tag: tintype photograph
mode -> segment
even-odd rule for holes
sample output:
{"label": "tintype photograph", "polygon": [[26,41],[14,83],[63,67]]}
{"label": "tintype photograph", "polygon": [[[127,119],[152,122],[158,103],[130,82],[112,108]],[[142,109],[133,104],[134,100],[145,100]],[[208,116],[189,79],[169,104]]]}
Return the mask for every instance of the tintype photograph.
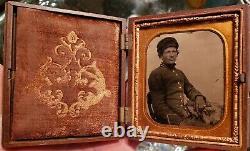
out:
{"label": "tintype photograph", "polygon": [[222,39],[214,32],[207,30],[200,30],[196,31],[189,31],[174,33],[164,33],[154,38],[150,43],[147,50],[147,96],[148,110],[153,120],[159,123],[164,124],[186,126],[207,127],[211,127],[219,123],[223,116],[224,100],[223,94],[224,92],[224,71],[223,54],[224,44]]}

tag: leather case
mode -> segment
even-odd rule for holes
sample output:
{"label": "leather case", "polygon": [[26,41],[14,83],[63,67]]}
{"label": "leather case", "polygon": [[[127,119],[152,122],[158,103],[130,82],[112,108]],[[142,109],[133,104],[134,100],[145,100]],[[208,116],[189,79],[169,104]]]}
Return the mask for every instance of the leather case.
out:
{"label": "leather case", "polygon": [[[132,126],[150,127],[146,139],[161,142],[230,150],[246,150],[249,145],[249,77],[250,66],[248,62],[250,45],[248,44],[249,34],[249,6],[243,5],[192,11],[185,11],[160,15],[144,16],[126,19],[88,13],[32,5],[15,2],[6,2],[6,20],[4,44],[4,65],[3,132],[3,145],[7,148],[11,147],[59,144],[114,140],[119,138],[113,137],[107,138],[102,136],[100,129],[104,126],[114,127],[114,121],[125,127]],[[147,72],[150,61],[148,57],[150,53],[149,47],[150,43],[154,38],[164,34],[180,33],[190,31],[209,31],[217,34],[222,41],[223,46],[221,59],[223,76],[223,115],[219,123],[211,128],[158,124],[149,114],[147,100]],[[126,80],[126,69],[128,73],[128,80]]]}

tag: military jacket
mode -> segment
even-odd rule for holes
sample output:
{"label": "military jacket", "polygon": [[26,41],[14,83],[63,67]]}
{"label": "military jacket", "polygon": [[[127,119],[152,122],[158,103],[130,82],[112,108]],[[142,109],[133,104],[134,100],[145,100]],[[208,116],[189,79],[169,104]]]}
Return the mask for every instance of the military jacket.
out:
{"label": "military jacket", "polygon": [[185,94],[190,101],[195,101],[196,97],[200,95],[204,97],[199,91],[194,88],[194,87],[189,81],[183,72],[175,67],[175,64],[170,65],[162,64],[159,67],[152,71],[149,77],[148,82],[150,93],[150,97],[153,107],[155,114],[162,119],[169,121],[169,116],[175,114],[180,118],[183,118],[186,113],[186,112],[184,96]]}

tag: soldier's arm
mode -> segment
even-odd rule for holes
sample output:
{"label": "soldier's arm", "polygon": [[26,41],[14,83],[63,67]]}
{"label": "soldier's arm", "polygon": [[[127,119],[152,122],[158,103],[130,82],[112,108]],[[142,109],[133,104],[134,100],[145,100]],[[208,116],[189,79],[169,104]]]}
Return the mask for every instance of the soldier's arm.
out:
{"label": "soldier's arm", "polygon": [[203,100],[206,100],[205,96],[194,87],[189,81],[183,72],[182,73],[182,74],[184,78],[184,92],[188,98],[192,101],[195,101],[197,97],[201,97],[205,99]]}
{"label": "soldier's arm", "polygon": [[164,119],[167,120],[167,116],[166,111],[170,110],[166,103],[165,102],[165,96],[164,87],[161,75],[159,72],[153,71],[150,75],[148,81],[149,88],[151,97],[151,101],[152,101],[153,108],[157,116],[159,116]]}
{"label": "soldier's arm", "polygon": [[183,72],[184,80],[184,91],[186,95],[190,100],[195,102],[194,107],[197,113],[199,113],[203,111],[206,106],[207,102],[206,97],[203,95],[196,89],[195,88],[189,81]]}

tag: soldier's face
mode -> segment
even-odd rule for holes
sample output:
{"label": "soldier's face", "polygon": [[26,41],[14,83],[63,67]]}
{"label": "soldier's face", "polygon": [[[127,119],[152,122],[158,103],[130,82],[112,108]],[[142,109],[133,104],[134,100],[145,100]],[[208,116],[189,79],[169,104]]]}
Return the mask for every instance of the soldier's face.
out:
{"label": "soldier's face", "polygon": [[176,61],[178,54],[178,52],[176,48],[174,47],[169,47],[165,49],[162,56],[162,59],[165,64],[174,64]]}

